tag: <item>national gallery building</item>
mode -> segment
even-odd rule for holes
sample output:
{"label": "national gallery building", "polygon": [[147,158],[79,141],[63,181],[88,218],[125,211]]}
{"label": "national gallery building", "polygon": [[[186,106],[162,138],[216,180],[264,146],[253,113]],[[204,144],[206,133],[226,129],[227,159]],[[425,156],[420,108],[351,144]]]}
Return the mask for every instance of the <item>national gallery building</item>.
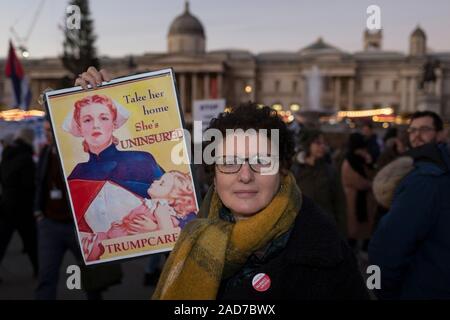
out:
{"label": "national gallery building", "polygon": [[[190,120],[193,100],[224,98],[228,107],[250,100],[270,106],[279,111],[292,111],[316,109],[332,112],[347,110],[360,110],[392,107],[396,114],[409,114],[417,110],[429,109],[438,112],[446,119],[450,119],[450,53],[430,52],[427,48],[427,35],[419,26],[409,36],[409,52],[388,51],[383,48],[383,31],[363,33],[362,51],[350,53],[336,47],[321,38],[311,44],[299,44],[299,50],[291,52],[276,51],[256,54],[243,50],[206,50],[207,39],[205,29],[199,19],[192,14],[187,3],[184,11],[171,22],[167,36],[167,53],[148,53],[131,57],[115,58],[100,57],[102,68],[107,68],[114,77],[171,67],[175,70],[182,105],[185,110],[186,120]],[[61,78],[68,75],[58,56],[42,59],[30,59],[23,62],[32,86],[33,102],[45,88],[57,88]],[[6,93],[3,71],[0,75],[0,104],[4,105]],[[4,60],[1,60],[0,68],[4,69]],[[35,102],[32,108],[41,108]]]}

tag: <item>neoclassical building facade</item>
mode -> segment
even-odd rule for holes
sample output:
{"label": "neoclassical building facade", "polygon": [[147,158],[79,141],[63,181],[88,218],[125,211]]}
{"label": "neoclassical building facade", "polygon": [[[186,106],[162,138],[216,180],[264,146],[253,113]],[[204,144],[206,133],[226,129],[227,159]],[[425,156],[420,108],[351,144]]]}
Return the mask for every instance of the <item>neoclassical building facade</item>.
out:
{"label": "neoclassical building facade", "polygon": [[[198,99],[224,98],[229,107],[249,100],[275,107],[279,110],[306,110],[311,107],[312,95],[316,95],[321,109],[328,111],[373,109],[388,106],[393,108],[397,114],[405,114],[424,109],[434,110],[450,120],[450,53],[431,52],[427,48],[426,33],[418,26],[410,36],[410,47],[407,53],[385,50],[382,45],[383,31],[363,33],[362,51],[350,53],[333,46],[320,38],[315,42],[295,52],[268,52],[256,54],[243,50],[223,50],[207,51],[207,37],[202,23],[190,12],[188,2],[183,12],[170,25],[167,37],[167,53],[150,53],[131,57],[115,58],[101,57],[102,67],[108,69],[113,76],[118,76],[170,67],[174,68],[181,100],[187,120],[190,120],[192,101]],[[56,57],[24,61],[25,67],[31,81],[34,100],[47,87],[55,88],[61,78],[67,75],[59,59]],[[433,61],[427,72],[429,81],[423,85],[425,64]],[[0,103],[6,94],[3,88],[0,92]],[[0,77],[0,89],[4,87],[3,73]],[[320,81],[313,81],[314,74]]]}

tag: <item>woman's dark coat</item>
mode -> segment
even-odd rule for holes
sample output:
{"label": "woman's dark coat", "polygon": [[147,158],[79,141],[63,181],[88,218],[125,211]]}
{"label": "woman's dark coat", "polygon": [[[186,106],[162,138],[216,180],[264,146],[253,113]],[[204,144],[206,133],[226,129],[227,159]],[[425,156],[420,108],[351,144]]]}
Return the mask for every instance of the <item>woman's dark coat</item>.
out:
{"label": "woman's dark coat", "polygon": [[[357,262],[351,250],[346,243],[340,236],[332,219],[321,212],[319,208],[308,198],[304,196],[302,206],[293,227],[288,235],[286,244],[276,256],[261,261],[254,255],[249,258],[249,262],[236,274],[230,278],[222,281],[217,298],[238,300],[245,299],[297,299],[312,300],[357,299],[369,299],[365,284],[358,268]],[[255,290],[252,284],[252,280],[258,273],[264,273],[270,277],[271,284],[268,290],[261,292]]]}

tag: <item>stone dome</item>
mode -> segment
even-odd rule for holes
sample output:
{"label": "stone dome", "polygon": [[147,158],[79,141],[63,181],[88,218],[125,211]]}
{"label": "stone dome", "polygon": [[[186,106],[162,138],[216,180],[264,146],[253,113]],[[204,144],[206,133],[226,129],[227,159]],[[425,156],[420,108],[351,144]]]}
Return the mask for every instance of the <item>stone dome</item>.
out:
{"label": "stone dome", "polygon": [[192,15],[189,11],[189,4],[187,1],[185,5],[185,10],[182,14],[175,18],[170,26],[169,31],[169,36],[178,35],[196,35],[205,38],[205,34],[204,29],[199,19]]}
{"label": "stone dome", "polygon": [[423,29],[418,26],[416,28],[411,35],[411,37],[419,37],[426,38],[426,35]]}

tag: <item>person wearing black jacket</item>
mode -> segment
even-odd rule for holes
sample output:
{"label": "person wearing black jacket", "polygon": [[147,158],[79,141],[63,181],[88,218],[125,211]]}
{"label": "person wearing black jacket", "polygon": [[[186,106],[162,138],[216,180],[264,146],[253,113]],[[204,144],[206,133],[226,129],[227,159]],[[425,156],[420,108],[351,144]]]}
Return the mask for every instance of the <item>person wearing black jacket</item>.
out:
{"label": "person wearing black jacket", "polygon": [[296,155],[294,163],[291,169],[302,192],[307,196],[327,214],[334,219],[342,236],[346,236],[346,230],[345,197],[342,186],[335,168],[326,159],[326,145],[323,133],[319,130],[309,129],[304,129],[301,135],[300,140],[304,149]]}
{"label": "person wearing black jacket", "polygon": [[37,300],[51,300],[56,299],[59,273],[63,258],[67,251],[71,251],[81,266],[82,274],[82,287],[86,291],[88,300],[97,300],[102,299],[102,293],[108,286],[121,282],[122,272],[119,264],[88,267],[83,266],[80,248],[77,240],[75,227],[70,210],[62,174],[62,170],[51,131],[50,125],[47,121],[44,125],[46,130],[48,145],[43,148],[40,155],[37,169],[36,180],[37,189],[35,200],[35,216],[38,221],[39,262],[40,266],[38,284],[35,294]]}
{"label": "person wearing black jacket", "polygon": [[408,131],[412,148],[405,155],[383,168],[376,176],[374,182],[374,192],[379,203],[390,210],[381,220],[372,238],[369,248],[370,263],[378,265],[381,271],[381,290],[376,291],[379,299],[450,299],[450,203],[449,199],[450,189],[450,154],[447,146],[438,142],[443,126],[442,121],[438,115],[429,111],[413,113]]}
{"label": "person wearing black jacket", "polygon": [[24,250],[28,255],[32,265],[33,271],[33,275],[37,277],[38,269],[36,225],[33,216],[33,203],[35,188],[34,183],[35,169],[35,165],[33,161],[33,149],[34,131],[28,128],[24,128],[17,132],[13,144],[8,146],[3,150],[2,159],[0,166],[0,181],[2,189],[1,211],[0,222],[0,262],[2,261],[14,231],[18,231],[24,246]]}
{"label": "person wearing black jacket", "polygon": [[67,198],[56,148],[53,142],[50,125],[46,121],[45,126],[48,144],[42,150],[40,154],[37,168],[36,181],[36,194],[34,204],[34,214],[38,222],[39,258],[40,266],[38,284],[35,294],[37,299],[56,299],[56,295],[59,272],[65,252],[69,249],[77,258],[79,255],[79,249],[71,216],[68,206]]}
{"label": "person wearing black jacket", "polygon": [[[265,255],[259,257],[256,253],[250,257],[244,267],[232,277],[221,282],[217,298],[221,300],[234,300],[249,299],[253,300],[274,299],[327,300],[352,299],[368,299],[368,294],[357,266],[356,258],[346,242],[341,237],[332,218],[321,211],[310,198],[303,196],[303,203],[291,232],[268,248]],[[270,274],[271,282],[270,289],[262,292],[255,290],[252,281],[255,274]]]}
{"label": "person wearing black jacket", "polygon": [[374,190],[383,204],[389,208],[389,212],[382,218],[370,243],[369,252],[370,262],[379,266],[381,270],[381,289],[377,294],[380,299],[450,299],[450,253],[448,249],[450,242],[450,235],[448,231],[450,226],[450,203],[448,199],[450,192],[450,154],[445,146],[441,144],[430,143],[413,149],[407,152],[405,156],[398,159],[387,166],[378,174],[375,181],[383,182],[374,184]]}

